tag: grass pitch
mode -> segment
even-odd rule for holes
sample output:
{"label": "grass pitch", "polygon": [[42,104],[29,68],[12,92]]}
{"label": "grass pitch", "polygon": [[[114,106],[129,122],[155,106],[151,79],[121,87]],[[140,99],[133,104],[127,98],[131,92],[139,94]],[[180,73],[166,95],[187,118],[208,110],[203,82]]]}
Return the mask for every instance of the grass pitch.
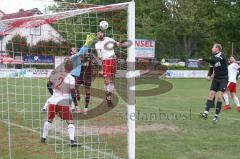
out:
{"label": "grass pitch", "polygon": [[[173,79],[169,80],[173,85],[173,89],[167,93],[159,96],[144,98],[138,98],[137,103],[137,110],[143,112],[160,112],[170,115],[169,119],[163,116],[160,120],[144,121],[138,121],[138,125],[143,123],[150,124],[154,123],[163,124],[176,129],[164,129],[160,131],[156,131],[140,133],[137,133],[136,137],[137,137],[136,141],[137,159],[151,158],[152,159],[207,159],[205,158],[214,159],[239,159],[239,154],[240,142],[239,133],[240,129],[239,125],[240,119],[240,113],[238,113],[232,101],[231,103],[232,109],[226,112],[221,112],[221,117],[219,122],[216,126],[212,124],[212,116],[207,120],[200,119],[198,114],[203,110],[209,92],[210,82],[204,79]],[[172,113],[179,117],[180,118],[172,118]],[[210,115],[214,115],[214,110],[211,109]]]}
{"label": "grass pitch", "polygon": [[[136,159],[210,159],[239,159],[239,154],[240,142],[239,135],[240,129],[239,125],[240,119],[240,115],[231,101],[232,110],[226,112],[222,112],[220,120],[216,126],[212,124],[212,116],[207,120],[200,119],[198,115],[203,109],[209,90],[210,83],[203,79],[172,79],[167,81],[173,83],[173,89],[164,94],[148,97],[137,97],[136,116],[137,129],[136,130]],[[39,103],[44,103],[48,94],[45,87],[46,81],[42,80],[23,81],[19,80],[9,80],[8,83],[4,79],[0,79],[1,100],[0,105],[0,133],[0,159],[10,159],[9,149],[11,149],[11,158],[17,159],[32,158],[40,159],[49,158],[55,159],[56,158],[105,158],[98,153],[94,151],[95,149],[107,152],[111,150],[120,157],[126,157],[126,135],[118,136],[120,133],[112,133],[117,136],[105,134],[100,136],[89,135],[84,138],[86,145],[93,149],[82,149],[76,152],[67,146],[67,137],[58,132],[52,135],[57,136],[63,140],[54,139],[50,139],[50,144],[44,145],[39,143],[40,134],[42,123],[47,117],[39,113],[40,107]],[[87,121],[79,121],[79,125],[90,124],[99,120],[101,125],[105,119],[115,119],[107,121],[113,124],[120,124],[119,121],[114,122],[116,119],[111,116],[111,112],[115,115],[120,110],[124,113],[123,108],[116,107],[116,109],[104,115],[100,118]],[[154,84],[137,86],[137,90],[145,90],[156,87]],[[25,128],[17,127],[13,125],[9,126],[6,122],[9,119],[8,112],[10,112],[10,119],[18,125],[26,127]],[[6,93],[11,94],[13,100],[6,99]],[[28,86],[33,85],[41,86],[36,89]],[[102,145],[94,144],[95,141],[105,143]],[[29,111],[26,113],[21,112],[22,108]],[[80,134],[79,141],[84,143]],[[214,114],[213,108],[210,113]],[[19,88],[24,85],[24,89]],[[14,112],[18,109],[18,113]]]}

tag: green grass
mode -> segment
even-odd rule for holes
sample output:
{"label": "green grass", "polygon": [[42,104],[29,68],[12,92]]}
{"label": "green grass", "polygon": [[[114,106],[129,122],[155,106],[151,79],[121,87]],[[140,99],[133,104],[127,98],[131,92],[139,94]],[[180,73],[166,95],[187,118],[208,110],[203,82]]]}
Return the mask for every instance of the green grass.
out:
{"label": "green grass", "polygon": [[[124,122],[118,115],[127,110],[122,104],[111,111],[101,116],[90,119],[85,121],[76,119],[75,124],[81,132],[78,135],[77,139],[79,143],[82,143],[83,147],[76,149],[71,149],[68,145],[68,138],[66,134],[67,130],[67,126],[65,122],[61,122],[57,116],[55,123],[60,123],[56,126],[52,126],[54,130],[56,128],[60,130],[56,132],[54,131],[50,132],[50,136],[55,136],[58,138],[49,138],[48,145],[40,144],[40,134],[43,123],[47,120],[47,114],[39,112],[41,107],[49,96],[49,94],[46,88],[46,79],[20,79],[0,79],[0,128],[1,132],[0,137],[0,159],[6,159],[10,158],[17,159],[33,158],[38,159],[52,158],[50,159],[89,158],[110,158],[98,152],[98,150],[102,152],[115,153],[113,154],[124,158],[126,155],[126,133],[119,131],[115,133],[114,126],[122,124]],[[107,134],[101,134],[99,135],[95,132],[90,131],[92,130],[84,131],[84,125],[87,127],[110,127]],[[97,104],[101,103],[103,99],[96,96],[91,98],[90,109],[95,108]],[[103,85],[103,81],[100,79],[93,83],[93,88],[97,88],[101,89]],[[12,124],[8,127],[9,120]],[[83,101],[79,104],[83,107]],[[9,140],[11,147],[11,151],[9,148]],[[123,124],[121,128],[126,129]]]}
{"label": "green grass", "polygon": [[[155,123],[175,126],[175,127],[179,128],[175,131],[169,131],[165,130],[141,133],[137,133],[136,138],[137,136],[136,143],[137,159],[151,158],[152,159],[203,159],[207,158],[212,159],[235,159],[239,158],[240,139],[238,133],[240,131],[239,122],[239,114],[231,102],[233,109],[228,112],[222,112],[220,120],[217,125],[212,125],[212,116],[207,120],[202,120],[198,117],[198,113],[202,111],[207,97],[210,83],[203,79],[175,79],[169,80],[173,85],[173,89],[167,93],[159,96],[144,98],[137,98],[137,110],[143,112],[155,112],[160,110],[160,112],[180,114],[185,112],[185,115],[189,115],[191,109],[191,120],[189,119],[183,118],[179,120],[170,120],[144,121],[138,121],[138,124],[147,123]],[[214,114],[213,109],[210,114]]]}
{"label": "green grass", "polygon": [[[136,111],[143,116],[137,118],[137,127],[141,125],[148,131],[136,131],[136,159],[231,159],[239,159],[240,139],[238,135],[240,131],[239,122],[240,121],[239,114],[231,102],[232,108],[229,112],[222,112],[220,120],[217,125],[213,125],[211,120],[212,116],[206,121],[199,118],[198,113],[202,111],[209,91],[209,85],[211,84],[204,79],[173,79],[167,80],[173,84],[173,89],[167,93],[160,95],[149,97],[137,97]],[[27,80],[8,80],[0,79],[0,99],[2,99],[0,103],[0,112],[2,111],[8,111],[8,103],[9,103],[10,118],[13,122],[39,131],[42,124],[46,118],[46,113],[45,115],[38,112],[41,105],[38,103],[44,103],[48,94],[45,87],[46,81],[42,79],[29,81]],[[49,144],[45,145],[39,144],[40,135],[17,127],[11,126],[11,134],[12,158],[16,159],[33,158],[39,159],[50,158],[54,159],[56,158],[96,158],[98,154],[87,150],[80,149],[77,154],[74,152],[70,154],[66,152],[70,150],[66,142],[50,139]],[[88,137],[80,137],[77,139],[81,142],[85,141],[90,148],[97,149],[101,149],[106,148],[112,150],[117,155],[126,158],[126,148],[127,139],[125,133],[118,133],[113,135],[104,135]],[[97,118],[85,121],[77,121],[77,125],[96,125],[101,126],[106,125],[111,126],[123,123],[116,114],[122,113],[126,110],[124,106],[118,106],[112,111]],[[9,159],[8,141],[9,133],[8,125],[0,122],[0,159]],[[137,90],[151,89],[156,87],[154,84],[137,86]],[[0,119],[7,121],[8,116],[6,112],[0,113]],[[152,114],[159,115],[160,112],[162,118],[151,118],[144,116]],[[167,127],[163,129],[147,130],[152,125],[162,127]],[[94,83],[93,87],[98,88],[102,85],[102,81],[100,80]],[[98,144],[88,144],[92,141],[98,141],[103,143],[102,145]],[[7,102],[6,94],[7,92],[13,99]],[[28,113],[16,112],[14,111],[24,109],[28,110]],[[27,86],[34,86],[36,85],[42,87],[32,88]],[[102,101],[99,99],[92,99],[98,101]],[[215,113],[211,110],[211,115]],[[63,140],[68,140],[64,136]],[[24,84],[24,89],[21,89]],[[36,103],[31,105],[30,103]]]}

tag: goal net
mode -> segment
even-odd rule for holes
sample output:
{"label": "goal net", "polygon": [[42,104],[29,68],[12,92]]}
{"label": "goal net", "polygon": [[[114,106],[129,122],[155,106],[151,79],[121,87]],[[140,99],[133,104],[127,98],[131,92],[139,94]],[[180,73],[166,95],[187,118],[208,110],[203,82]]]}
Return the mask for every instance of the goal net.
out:
{"label": "goal net", "polygon": [[[13,14],[3,16],[0,22],[1,61],[0,76],[0,139],[0,157],[13,159],[17,158],[54,159],[97,159],[120,158],[135,158],[135,101],[134,64],[135,56],[134,52],[135,30],[135,13],[134,2],[116,4],[100,6],[85,4],[58,3],[49,7],[44,13],[38,9],[22,10]],[[126,47],[114,47],[117,58],[117,72],[114,79],[113,103],[113,107],[108,107],[105,101],[104,82],[102,71],[102,63],[99,61],[92,63],[92,80],[90,90],[90,100],[87,111],[84,111],[86,94],[84,85],[80,85],[79,89],[80,93],[80,99],[77,103],[81,110],[80,113],[73,112],[74,124],[76,128],[75,135],[75,140],[82,146],[78,147],[70,147],[67,126],[66,122],[56,116],[51,126],[46,144],[40,143],[44,121],[47,121],[48,113],[41,110],[47,100],[51,95],[47,88],[47,82],[51,73],[56,70],[64,61],[64,59],[71,56],[71,48],[76,48],[78,49],[82,47],[88,34],[100,32],[99,23],[104,20],[107,21],[109,25],[108,29],[103,30],[106,36],[110,37],[119,42],[128,42],[128,44],[134,44]],[[97,54],[93,44],[87,52],[92,55]]]}

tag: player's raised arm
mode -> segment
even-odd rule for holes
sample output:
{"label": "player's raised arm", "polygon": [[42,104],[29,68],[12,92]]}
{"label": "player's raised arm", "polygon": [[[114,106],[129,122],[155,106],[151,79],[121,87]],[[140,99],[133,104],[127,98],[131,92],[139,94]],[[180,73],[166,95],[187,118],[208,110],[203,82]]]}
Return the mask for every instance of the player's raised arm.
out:
{"label": "player's raised arm", "polygon": [[122,47],[128,47],[132,45],[132,42],[130,41],[125,41],[121,42],[115,42],[115,46]]}
{"label": "player's raised arm", "polygon": [[87,53],[87,52],[89,48],[92,44],[95,39],[96,39],[96,35],[94,34],[91,34],[87,35],[87,37],[85,43],[78,52],[70,57],[70,60],[73,61],[75,60],[82,55],[86,53]]}

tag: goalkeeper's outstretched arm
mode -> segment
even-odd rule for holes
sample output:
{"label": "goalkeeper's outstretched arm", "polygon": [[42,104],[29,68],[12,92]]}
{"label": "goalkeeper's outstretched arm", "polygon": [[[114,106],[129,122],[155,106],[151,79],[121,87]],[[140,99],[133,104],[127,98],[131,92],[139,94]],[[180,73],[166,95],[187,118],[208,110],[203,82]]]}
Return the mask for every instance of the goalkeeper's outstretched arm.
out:
{"label": "goalkeeper's outstretched arm", "polygon": [[87,35],[87,36],[84,46],[82,46],[80,50],[75,54],[70,57],[71,62],[72,61],[74,68],[81,64],[81,61],[77,59],[79,59],[79,57],[80,57],[86,53],[87,53],[89,48],[92,44],[96,38],[96,35],[94,34],[91,34]]}
{"label": "goalkeeper's outstretched arm", "polygon": [[85,43],[78,52],[70,57],[70,60],[72,60],[86,53],[87,53],[87,52],[89,48],[92,44],[95,39],[96,39],[96,35],[94,34],[91,34],[87,35],[87,37]]}

